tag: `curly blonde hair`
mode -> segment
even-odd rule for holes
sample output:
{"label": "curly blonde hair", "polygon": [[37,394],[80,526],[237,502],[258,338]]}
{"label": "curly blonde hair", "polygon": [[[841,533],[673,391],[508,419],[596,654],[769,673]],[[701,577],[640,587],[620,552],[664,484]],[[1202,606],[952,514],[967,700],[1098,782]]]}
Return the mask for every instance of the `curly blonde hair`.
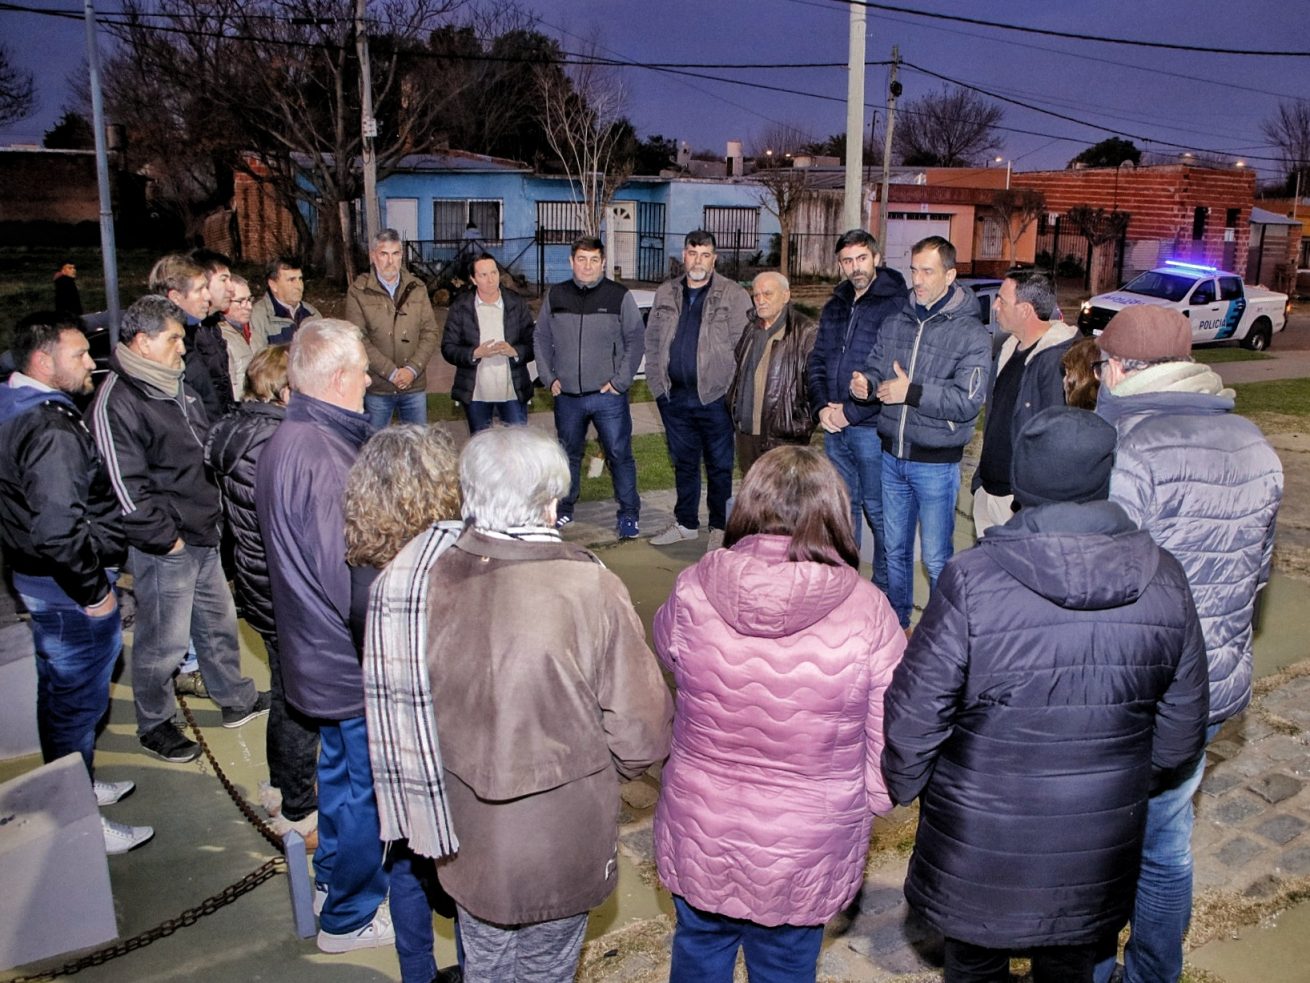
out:
{"label": "curly blonde hair", "polygon": [[450,437],[440,428],[409,424],[390,427],[376,433],[364,446],[348,474],[344,503],[345,519],[346,561],[353,566],[383,567],[414,537],[436,521],[460,518],[458,455]]}

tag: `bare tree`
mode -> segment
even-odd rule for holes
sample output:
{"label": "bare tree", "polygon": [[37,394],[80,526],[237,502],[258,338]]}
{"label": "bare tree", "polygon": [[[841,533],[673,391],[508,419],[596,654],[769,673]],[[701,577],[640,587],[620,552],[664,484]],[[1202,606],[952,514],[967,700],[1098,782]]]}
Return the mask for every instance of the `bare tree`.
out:
{"label": "bare tree", "polygon": [[1045,211],[1046,202],[1043,194],[1039,190],[1028,188],[1010,188],[996,191],[989,208],[1002,225],[1008,246],[1007,257],[1011,262],[1015,261],[1017,243],[1024,233]]}
{"label": "bare tree", "polygon": [[0,43],[0,126],[6,126],[24,119],[32,114],[36,107],[34,79],[31,73],[23,71],[13,64],[8,47]]}
{"label": "bare tree", "polygon": [[[226,173],[239,168],[271,178],[273,189],[296,223],[303,252],[335,272],[351,273],[356,237],[349,205],[361,192],[360,84],[351,0],[212,0],[200,6],[188,0],[124,0],[119,53],[106,77],[112,78],[111,101],[117,118],[132,128],[132,144],[147,156],[153,174],[173,173],[177,193],[212,191],[222,200]],[[423,39],[464,0],[374,0],[369,6],[371,81],[378,136],[375,145],[379,179],[391,173],[403,155],[422,150],[446,104],[464,93],[436,86],[421,72]],[[301,206],[317,211],[322,231],[313,237]]]}
{"label": "bare tree", "polygon": [[1069,209],[1067,215],[1091,246],[1091,262],[1088,267],[1086,284],[1095,294],[1114,288],[1114,259],[1115,249],[1106,249],[1126,233],[1131,217],[1129,213],[1084,205],[1080,205]]}
{"label": "bare tree", "polygon": [[906,102],[897,112],[893,137],[894,151],[903,163],[912,166],[965,166],[981,162],[999,148],[1000,142],[994,129],[1005,117],[1002,109],[974,92],[958,87],[945,86],[940,90]]}
{"label": "bare tree", "polygon": [[794,167],[794,157],[813,142],[811,136],[796,128],[780,125],[773,125],[762,130],[754,140],[754,154],[756,169],[752,178],[761,186],[756,196],[763,207],[778,218],[780,229],[779,269],[785,274],[789,273],[790,259],[790,242],[796,216],[800,206],[811,196],[809,168]]}
{"label": "bare tree", "polygon": [[1310,99],[1281,101],[1278,110],[1273,116],[1261,122],[1261,130],[1270,143],[1277,147],[1290,179],[1288,184],[1295,184],[1295,176],[1300,173],[1303,192],[1306,186],[1306,173],[1310,166]]}

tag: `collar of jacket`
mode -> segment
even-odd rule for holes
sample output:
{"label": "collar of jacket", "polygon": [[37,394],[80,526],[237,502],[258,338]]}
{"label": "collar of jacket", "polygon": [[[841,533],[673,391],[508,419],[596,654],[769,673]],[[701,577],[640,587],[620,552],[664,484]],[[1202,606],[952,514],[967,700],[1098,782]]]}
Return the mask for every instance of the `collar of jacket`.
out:
{"label": "collar of jacket", "polygon": [[[377,293],[391,300],[391,295],[382,285],[374,269],[370,269],[369,272],[360,274],[354,284],[362,290]],[[418,279],[412,274],[403,268],[399,272],[399,277],[396,290],[397,297],[409,281]]]}
{"label": "collar of jacket", "polygon": [[600,560],[588,550],[577,544],[565,542],[541,542],[499,538],[484,535],[473,528],[467,528],[454,546],[463,552],[477,556],[501,560],[583,560],[601,564]]}
{"label": "collar of jacket", "polygon": [[289,422],[294,421],[315,423],[323,426],[342,436],[356,447],[362,447],[374,431],[365,413],[352,411],[299,392],[293,392],[287,407],[285,419]]}
{"label": "collar of jacket", "polygon": [[[1075,337],[1078,333],[1077,329],[1062,321],[1051,321],[1048,328],[1024,354],[1025,364],[1030,361],[1038,354]],[[1010,334],[1003,343],[998,358],[998,367],[1003,367],[1018,350],[1018,337]]]}

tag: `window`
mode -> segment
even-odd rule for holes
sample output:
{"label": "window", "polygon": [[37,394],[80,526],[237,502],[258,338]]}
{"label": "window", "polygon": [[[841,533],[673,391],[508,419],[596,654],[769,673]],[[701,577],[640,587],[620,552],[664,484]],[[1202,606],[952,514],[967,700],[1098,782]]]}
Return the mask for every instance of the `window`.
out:
{"label": "window", "polygon": [[1225,301],[1238,299],[1242,297],[1243,293],[1241,279],[1237,277],[1223,277],[1219,278],[1220,299]]}
{"label": "window", "polygon": [[718,252],[722,253],[739,249],[752,252],[758,249],[758,229],[759,207],[720,206],[703,206],[703,228],[715,236]]}
{"label": "window", "polygon": [[1191,303],[1197,305],[1206,305],[1214,303],[1216,294],[1215,288],[1215,284],[1213,280],[1205,280],[1197,285],[1191,297]]}
{"label": "window", "polygon": [[498,199],[434,199],[433,204],[433,237],[437,242],[458,243],[463,240],[468,223],[472,221],[477,228],[481,240],[487,244],[501,244],[503,234],[501,222],[502,202]]}
{"label": "window", "polygon": [[1192,232],[1191,237],[1193,241],[1204,239],[1207,216],[1209,209],[1204,206],[1197,206],[1194,210]]}
{"label": "window", "polygon": [[537,205],[537,233],[539,242],[545,244],[571,244],[575,239],[583,234],[583,206],[579,203],[571,201],[546,201],[538,200]]}
{"label": "window", "polygon": [[979,248],[979,258],[994,259],[1003,258],[1002,250],[1003,232],[1001,222],[992,217],[987,217],[982,220],[982,225]]}
{"label": "window", "polygon": [[1226,228],[1236,228],[1239,223],[1241,212],[1241,208],[1229,208],[1226,210],[1225,225]]}

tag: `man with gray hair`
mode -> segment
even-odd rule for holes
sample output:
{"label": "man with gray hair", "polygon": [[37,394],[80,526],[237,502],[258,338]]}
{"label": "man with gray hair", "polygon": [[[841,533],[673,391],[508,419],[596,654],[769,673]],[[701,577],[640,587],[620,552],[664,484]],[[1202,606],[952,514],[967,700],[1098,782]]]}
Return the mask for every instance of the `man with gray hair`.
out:
{"label": "man with gray hair", "polygon": [[1048,407],[1065,405],[1062,360],[1077,334],[1076,329],[1061,320],[1050,320],[1056,308],[1054,287],[1046,274],[1033,270],[1011,270],[1006,274],[993,305],[998,325],[1008,336],[995,358],[984,411],[985,425],[980,460],[971,482],[975,536],[980,538],[990,526],[1006,524],[1013,514],[1010,484],[1013,440],[1030,418]]}
{"label": "man with gray hair", "polygon": [[392,944],[394,933],[385,900],[388,886],[369,759],[360,656],[350,629],[351,575],[345,559],[344,492],[350,466],[373,430],[363,409],[369,381],[369,360],[358,329],[347,320],[317,319],[304,322],[291,340],[288,375],[292,392],[284,420],[267,443],[256,467],[255,507],[265,543],[286,700],[298,711],[319,722],[320,752],[318,765],[319,843],[314,855],[317,892],[322,902],[318,948],[335,953]]}
{"label": "man with gray hair", "polygon": [[668,752],[672,707],[670,695],[623,583],[583,547],[562,541],[555,525],[557,503],[571,488],[568,460],[556,441],[529,426],[485,429],[472,438],[460,458],[460,481],[466,530],[426,571],[402,578],[389,567],[373,601],[402,606],[416,580],[427,585],[427,609],[401,647],[404,662],[428,668],[445,786],[434,791],[447,805],[459,848],[440,867],[441,884],[457,902],[466,978],[480,980],[573,981],[590,910],[609,896],[617,881],[618,782],[636,777]]}
{"label": "man with gray hair", "polygon": [[808,445],[817,422],[818,408],[811,405],[807,387],[807,361],[815,342],[817,323],[794,309],[790,303],[790,287],[787,278],[775,270],[758,273],[752,284],[753,313],[735,348],[736,371],[727,396],[735,427],[737,463],[744,477],[757,458],[774,447],[786,444]]}
{"label": "man with gray hair", "polygon": [[403,246],[400,234],[395,229],[385,229],[376,234],[370,254],[372,272],[361,274],[349,287],[345,302],[345,318],[361,330],[368,359],[369,385],[365,397],[365,409],[375,429],[388,425],[395,414],[403,422],[427,424],[427,412],[425,371],[441,340],[425,283],[403,268]]}
{"label": "man with gray hair", "polygon": [[[1271,570],[1276,516],[1284,487],[1281,462],[1256,425],[1234,413],[1234,393],[1211,368],[1191,360],[1192,328],[1182,313],[1163,307],[1136,304],[1117,313],[1096,340],[1104,358],[1097,368],[1101,383],[1097,413],[1116,426],[1118,441],[1109,494],[1140,527],[1181,562],[1200,616],[1209,668],[1209,742],[1224,722],[1247,707],[1252,695],[1254,610],[1257,593],[1266,585]],[[1144,841],[1129,941],[1125,948],[1125,982],[1177,980],[1182,972],[1182,945],[1191,915],[1193,799],[1204,773],[1204,754],[1193,766],[1155,788],[1147,804]],[[1096,968],[1097,983],[1109,980],[1115,961],[1111,954]]]}
{"label": "man with gray hair", "polygon": [[92,430],[122,512],[137,605],[131,666],[138,735],[144,749],[163,760],[180,763],[196,759],[200,748],[174,724],[175,701],[172,676],[193,642],[207,691],[222,709],[223,727],[237,727],[270,709],[269,694],[241,675],[236,610],[219,557],[222,517],[219,489],[206,469],[202,448],[210,425],[198,396],[183,380],[184,311],[165,297],[147,294],[124,312],[118,345],[110,359],[110,371],[91,408]]}

